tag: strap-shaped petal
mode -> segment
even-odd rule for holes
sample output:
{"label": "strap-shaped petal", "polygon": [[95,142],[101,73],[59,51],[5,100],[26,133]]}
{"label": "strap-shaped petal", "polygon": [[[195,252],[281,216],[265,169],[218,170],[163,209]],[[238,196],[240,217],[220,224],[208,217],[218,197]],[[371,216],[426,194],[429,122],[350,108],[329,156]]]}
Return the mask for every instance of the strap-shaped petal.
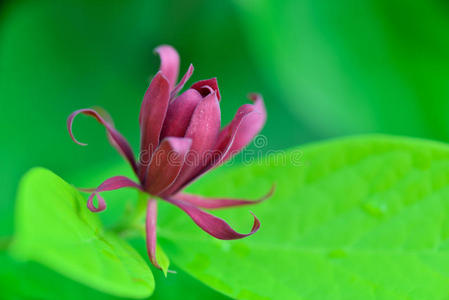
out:
{"label": "strap-shaped petal", "polygon": [[190,64],[188,69],[184,76],[183,76],[181,80],[171,92],[171,94],[170,98],[173,99],[174,99],[179,92],[180,91],[181,91],[187,81],[189,80],[193,73],[194,69],[193,65],[191,64]]}
{"label": "strap-shaped petal", "polygon": [[227,198],[212,198],[189,194],[183,193],[179,193],[171,197],[193,205],[197,207],[208,209],[217,209],[248,205],[257,204],[269,198],[273,195],[275,189],[275,185],[273,185],[268,193],[262,197],[256,200],[233,199]]}
{"label": "strap-shaped petal", "polygon": [[156,268],[161,269],[161,268],[157,261],[156,256],[157,234],[156,228],[157,220],[157,200],[149,198],[147,206],[145,227],[146,231],[146,241],[147,251],[149,258],[151,262]]}
{"label": "strap-shaped petal", "polygon": [[209,170],[218,166],[225,162],[240,152],[258,133],[262,128],[266,120],[266,110],[261,96],[257,94],[250,94],[249,97],[255,104],[245,104],[240,107],[235,115],[233,120],[225,127],[220,132],[214,149],[209,157],[210,159],[206,167],[198,171],[187,180],[184,183],[184,187],[193,181]]}
{"label": "strap-shaped petal", "polygon": [[176,50],[172,47],[168,45],[161,45],[155,49],[155,52],[159,54],[161,62],[159,71],[160,70],[168,80],[170,87],[171,91],[175,86],[178,78],[180,61],[179,55]]}
{"label": "strap-shaped petal", "polygon": [[240,152],[243,148],[249,144],[254,137],[258,134],[265,124],[266,118],[266,109],[262,97],[258,94],[250,94],[249,97],[255,104],[245,104],[239,108],[233,120],[220,132],[216,147],[216,151],[220,154],[219,160],[213,161],[211,167],[218,166]]}
{"label": "strap-shaped petal", "polygon": [[[88,199],[87,206],[92,212],[98,212],[102,211],[106,209],[106,204],[102,196],[99,195],[100,192],[109,191],[115,190],[123,188],[128,187],[136,188],[142,191],[144,191],[140,184],[136,183],[130,179],[124,176],[116,176],[110,178],[106,180],[96,188],[94,192],[90,195]],[[98,207],[94,207],[93,200],[96,195],[98,202]]]}
{"label": "strap-shaped petal", "polygon": [[169,195],[173,194],[179,190],[188,179],[206,166],[209,159],[209,155],[215,144],[217,139],[220,126],[221,119],[219,103],[214,91],[204,98],[201,101],[196,107],[194,111],[185,135],[185,137],[192,139],[192,145],[183,167],[178,177],[175,182],[164,194]]}
{"label": "strap-shaped petal", "polygon": [[161,139],[168,137],[183,137],[185,134],[193,113],[196,107],[202,99],[201,94],[197,90],[193,89],[189,89],[173,100],[169,105],[161,134]]}
{"label": "strap-shaped petal", "polygon": [[170,90],[168,81],[162,73],[158,72],[151,82],[149,87],[146,92],[142,104],[140,114],[141,136],[141,146],[139,178],[142,180],[145,175],[147,166],[151,159],[153,153],[159,144],[160,135],[165,118],[168,107]]}
{"label": "strap-shaped petal", "polygon": [[196,89],[197,90],[204,96],[208,95],[210,92],[210,87],[216,93],[218,101],[222,100],[221,99],[221,96],[219,91],[217,79],[216,78],[212,78],[210,79],[202,80],[195,83],[191,86],[192,89]]}
{"label": "strap-shaped petal", "polygon": [[192,140],[188,138],[167,137],[163,140],[153,155],[151,162],[147,170],[148,172],[145,181],[145,188],[147,192],[153,195],[158,195],[169,187],[176,179],[183,165],[187,154],[192,144]]}
{"label": "strap-shaped petal", "polygon": [[167,201],[177,206],[189,215],[196,224],[202,229],[209,234],[219,239],[225,240],[229,240],[240,239],[248,236],[253,234],[259,230],[260,226],[260,222],[255,215],[251,212],[254,218],[253,226],[250,232],[246,234],[242,234],[237,232],[230,227],[223,219],[216,217],[188,203],[183,202],[174,198],[163,198]]}
{"label": "strap-shaped petal", "polygon": [[74,142],[83,146],[88,145],[80,142],[74,137],[72,129],[74,119],[77,115],[82,114],[93,117],[101,124],[106,128],[108,134],[108,138],[113,146],[130,164],[137,175],[137,166],[134,155],[132,149],[129,144],[123,136],[116,130],[112,124],[108,122],[96,111],[92,109],[81,109],[76,111],[75,111],[68,117],[67,121],[67,125],[70,136]]}

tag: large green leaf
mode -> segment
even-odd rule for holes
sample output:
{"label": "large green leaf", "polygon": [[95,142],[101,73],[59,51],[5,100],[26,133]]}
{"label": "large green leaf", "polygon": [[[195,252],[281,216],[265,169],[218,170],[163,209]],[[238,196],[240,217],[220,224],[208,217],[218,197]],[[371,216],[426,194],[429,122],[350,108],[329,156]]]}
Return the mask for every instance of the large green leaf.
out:
{"label": "large green leaf", "polygon": [[449,286],[449,147],[441,143],[405,138],[377,136],[344,139],[303,147],[256,162],[251,165],[219,170],[205,176],[191,188],[190,192],[211,196],[257,197],[266,192],[272,183],[278,184],[275,196],[258,206],[216,212],[240,230],[248,230],[252,219],[247,210],[253,210],[262,222],[261,230],[252,237],[236,241],[220,241],[210,237],[195,226],[188,216],[167,203],[161,202],[158,226],[159,240],[172,261],[203,282],[232,297],[240,299],[414,299],[447,299]]}
{"label": "large green leaf", "polygon": [[128,244],[123,240],[115,235],[104,230],[97,216],[89,211],[85,204],[85,200],[74,187],[68,184],[50,171],[40,168],[35,168],[27,173],[21,181],[16,207],[16,231],[15,238],[12,248],[14,253],[20,257],[39,262],[75,280],[110,294],[135,298],[141,298],[149,296],[154,290],[154,280],[151,272],[145,260]]}
{"label": "large green leaf", "polygon": [[[8,300],[38,299],[53,300],[60,300],[63,294],[65,300],[94,299],[103,300],[116,300],[124,298],[102,293],[96,290],[71,280],[64,276],[35,262],[21,262],[14,259],[5,252],[0,252],[0,289],[1,300]],[[155,273],[156,289],[154,294],[149,298],[153,300],[173,299],[183,299],[187,300],[204,299],[224,300],[229,298],[217,293],[185,273],[178,269],[177,275],[171,274],[167,278],[159,271]],[[145,245],[143,245],[143,252],[145,252]]]}
{"label": "large green leaf", "polygon": [[256,61],[264,72],[266,80],[279,94],[278,98],[286,101],[301,120],[307,121],[310,126],[323,134],[332,135],[377,132],[419,136],[429,138],[446,139],[449,134],[448,100],[449,92],[447,85],[449,81],[449,11],[446,1],[415,0],[405,3],[399,0],[369,0],[365,1],[337,0],[320,1],[310,0],[288,0],[284,1],[270,0],[236,0],[254,57]]}
{"label": "large green leaf", "polygon": [[31,261],[27,262],[22,262],[15,259],[5,252],[0,252],[0,263],[2,267],[0,269],[0,294],[2,300],[38,299],[53,300],[60,300],[62,295],[64,295],[64,300],[93,299],[104,300],[112,300],[123,299],[102,293],[98,291],[71,280],[37,263]]}

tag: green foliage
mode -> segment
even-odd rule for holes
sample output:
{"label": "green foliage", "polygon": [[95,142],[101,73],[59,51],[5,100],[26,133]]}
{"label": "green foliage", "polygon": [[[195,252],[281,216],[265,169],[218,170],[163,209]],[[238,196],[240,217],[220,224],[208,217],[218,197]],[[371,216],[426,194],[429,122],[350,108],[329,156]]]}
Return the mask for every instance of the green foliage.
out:
{"label": "green foliage", "polygon": [[104,230],[96,214],[90,212],[85,205],[85,200],[74,187],[68,184],[51,172],[41,168],[37,168],[28,172],[22,180],[16,206],[16,229],[15,238],[12,248],[14,253],[22,258],[33,260],[41,263],[67,276],[94,288],[114,295],[138,298],[149,296],[153,292],[154,286],[154,280],[151,272],[147,264],[135,250],[122,239],[111,233]]}
{"label": "green foliage", "polygon": [[[158,222],[158,240],[170,259],[178,266],[209,286],[233,298],[246,299],[444,299],[449,292],[449,233],[449,176],[449,147],[439,143],[415,139],[381,136],[368,136],[342,139],[298,148],[238,167],[224,167],[205,176],[190,188],[190,192],[205,195],[255,198],[266,192],[273,182],[278,186],[275,195],[264,203],[258,205],[214,212],[230,221],[232,225],[242,232],[249,229],[251,220],[248,210],[254,211],[262,223],[261,230],[252,237],[235,241],[222,241],[212,238],[200,230],[184,212],[160,200]],[[151,293],[153,282],[146,264],[133,249],[122,240],[102,230],[96,215],[84,209],[85,200],[80,198],[78,192],[49,171],[34,169],[22,180],[17,209],[17,236],[13,248],[17,254],[42,263],[76,280],[110,293],[138,297]],[[119,200],[113,191],[104,196],[112,205]],[[144,286],[130,277],[147,278]],[[169,278],[178,276],[169,274]]]}
{"label": "green foliage", "polygon": [[449,160],[449,146],[433,142],[404,138],[373,136],[337,140],[296,149],[284,154],[274,156],[253,165],[221,170],[205,176],[191,188],[190,192],[212,196],[257,197],[266,192],[272,183],[277,183],[277,190],[272,198],[257,206],[223,211],[221,215],[242,231],[249,230],[251,219],[248,210],[254,211],[262,223],[261,230],[252,237],[236,241],[218,241],[199,230],[185,214],[167,204],[160,207],[159,236],[164,249],[174,262],[195,277],[214,288],[234,298],[243,299],[412,299],[446,299],[449,292]]}
{"label": "green foliage", "polygon": [[156,259],[158,263],[162,269],[163,273],[166,278],[167,274],[170,263],[169,259],[165,252],[163,251],[162,247],[158,244],[156,248]]}
{"label": "green foliage", "polygon": [[[24,262],[18,261],[10,256],[3,252],[0,255],[0,294],[2,300],[44,299],[47,300],[61,300],[61,295],[64,295],[63,300],[95,299],[102,300],[116,300],[124,298],[104,293],[72,280],[52,270],[32,261]],[[169,274],[167,278],[160,271],[156,270],[154,274],[157,288],[150,299],[154,300],[163,299],[180,299],[187,300],[208,299],[221,300],[230,299],[222,295],[217,293],[180,270],[177,268],[177,275]],[[143,249],[139,249],[141,254],[145,255],[145,247],[143,244]]]}
{"label": "green foliage", "polygon": [[286,101],[301,120],[305,120],[311,127],[323,134],[330,135],[379,132],[439,139],[447,139],[449,132],[449,90],[447,86],[449,79],[449,25],[447,1],[416,0],[406,2],[393,0],[370,0],[366,1],[336,0],[321,1],[307,0],[300,1],[294,0],[279,1],[275,0],[236,0],[236,4],[241,12],[242,22],[246,25],[248,41],[253,54],[261,70],[265,71],[266,82],[278,91],[278,99]]}
{"label": "green foliage", "polygon": [[62,295],[64,295],[64,300],[95,299],[102,300],[112,300],[123,299],[112,296],[100,292],[69,279],[35,262],[27,262],[19,261],[13,258],[5,252],[1,252],[0,255],[0,294],[2,300],[42,299],[49,300],[60,300]]}
{"label": "green foliage", "polygon": [[[184,70],[191,61],[195,66],[193,81],[218,76],[222,95],[223,123],[230,119],[247,92],[258,91],[265,96],[269,117],[264,133],[270,142],[264,151],[345,133],[376,132],[412,135],[443,140],[449,135],[448,99],[449,51],[447,4],[443,1],[407,1],[370,0],[357,3],[351,1],[237,0],[234,7],[227,1],[111,1],[107,6],[97,1],[67,1],[63,5],[44,0],[40,1],[8,1],[0,6],[0,114],[1,160],[0,243],[13,232],[13,202],[18,180],[31,166],[44,165],[77,186],[92,187],[111,175],[131,173],[125,162],[115,169],[119,158],[106,141],[103,128],[91,120],[78,120],[74,133],[90,146],[83,149],[69,141],[65,126],[66,117],[73,109],[98,105],[109,110],[119,130],[137,147],[139,137],[137,115],[149,77],[157,71],[158,58],[150,53],[156,45],[168,42],[179,49]],[[197,228],[185,214],[161,201],[158,225],[159,241],[168,257],[158,257],[162,264],[179,273],[167,275],[155,270],[156,289],[151,299],[211,299],[226,298],[189,277],[183,269],[213,288],[238,299],[443,299],[448,293],[449,258],[446,254],[449,225],[446,219],[448,150],[444,145],[414,140],[378,137],[344,140],[303,147],[302,166],[281,165],[271,158],[258,165],[219,170],[196,183],[190,190],[204,195],[259,197],[276,181],[278,187],[275,196],[262,205],[216,212],[242,232],[248,230],[252,219],[247,210],[253,210],[262,221],[262,229],[253,237],[233,242],[213,240]],[[135,190],[106,192],[107,212],[95,215],[85,210],[85,201],[72,188],[44,170],[33,170],[20,187],[14,258],[0,252],[0,299],[59,299],[62,293],[69,299],[118,299],[87,286],[131,298],[150,294],[152,281],[144,246],[138,249],[142,259],[124,241],[102,229],[116,224],[136,198]],[[148,281],[139,287],[128,274],[137,273]],[[277,159],[292,157],[294,151]],[[101,252],[109,249],[112,257]]]}

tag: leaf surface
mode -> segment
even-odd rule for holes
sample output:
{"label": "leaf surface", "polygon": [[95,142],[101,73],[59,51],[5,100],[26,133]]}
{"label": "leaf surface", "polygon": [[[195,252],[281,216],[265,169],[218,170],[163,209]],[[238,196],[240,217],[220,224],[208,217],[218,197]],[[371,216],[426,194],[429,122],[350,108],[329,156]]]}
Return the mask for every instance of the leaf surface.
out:
{"label": "leaf surface", "polygon": [[206,284],[234,298],[243,299],[392,299],[447,299],[449,286],[449,146],[439,143],[416,139],[382,136],[368,136],[341,139],[303,147],[270,157],[246,166],[219,169],[203,177],[190,188],[189,192],[210,196],[246,197],[254,199],[263,194],[276,182],[277,188],[273,197],[256,206],[214,212],[223,217],[239,230],[248,231],[251,225],[250,209],[258,216],[262,224],[260,231],[251,237],[235,241],[222,241],[211,238],[194,225],[187,215],[167,203],[161,203],[158,230],[159,241],[173,262]]}
{"label": "leaf surface", "polygon": [[140,298],[148,297],[154,291],[154,281],[151,271],[143,258],[125,241],[102,227],[97,215],[89,211],[86,206],[86,201],[76,189],[51,172],[41,168],[35,168],[28,172],[21,181],[16,207],[16,231],[15,238],[12,248],[13,253],[19,257],[39,262],[75,280],[104,292],[123,297]]}

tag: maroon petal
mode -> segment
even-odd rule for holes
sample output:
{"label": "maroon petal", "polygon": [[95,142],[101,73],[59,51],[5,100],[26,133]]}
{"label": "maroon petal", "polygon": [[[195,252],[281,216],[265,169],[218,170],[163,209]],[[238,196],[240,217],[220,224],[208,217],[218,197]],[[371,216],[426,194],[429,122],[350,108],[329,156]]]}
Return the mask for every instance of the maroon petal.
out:
{"label": "maroon petal", "polygon": [[140,160],[141,166],[139,172],[139,178],[142,180],[146,172],[146,168],[151,158],[152,154],[159,144],[160,135],[168,107],[170,90],[168,82],[164,75],[160,72],[158,72],[151,82],[149,87],[145,94],[140,113],[141,137],[141,147]]}
{"label": "maroon petal", "polygon": [[170,98],[173,99],[179,92],[183,88],[185,84],[190,78],[193,73],[194,69],[194,68],[192,64],[191,63],[187,71],[181,80],[172,91],[171,94]]}
{"label": "maroon petal", "polygon": [[123,136],[109,123],[104,119],[103,119],[99,113],[92,109],[81,109],[74,112],[68,117],[67,121],[67,125],[69,133],[73,141],[78,144],[83,146],[87,145],[76,140],[74,136],[72,131],[72,127],[74,119],[78,114],[82,114],[93,117],[100,123],[105,126],[108,134],[108,137],[111,143],[118,151],[131,165],[135,173],[137,174],[137,166],[132,149],[129,144]]}
{"label": "maroon petal", "polygon": [[258,134],[265,124],[266,118],[266,110],[261,96],[257,94],[250,94],[249,98],[254,101],[254,105],[246,104],[240,107],[231,123],[229,124],[220,132],[216,148],[216,151],[221,154],[220,158],[212,163],[211,167],[214,167],[224,162],[240,152],[243,148],[249,144],[254,137]]}
{"label": "maroon petal", "polygon": [[220,132],[216,144],[206,167],[198,171],[186,181],[184,183],[184,187],[193,181],[209,170],[220,165],[240,152],[254,137],[262,128],[266,120],[266,112],[262,97],[257,94],[250,94],[249,98],[254,101],[254,104],[243,104],[238,110],[233,120],[225,127]]}
{"label": "maroon petal", "polygon": [[228,199],[230,198],[208,198],[190,194],[179,193],[172,197],[173,198],[180,200],[184,202],[189,203],[197,207],[208,209],[215,209],[231,207],[247,205],[256,204],[261,202],[271,197],[275,189],[274,184],[268,193],[262,197],[256,200]]}
{"label": "maroon petal", "polygon": [[196,107],[185,135],[185,137],[192,139],[192,145],[183,167],[178,177],[175,182],[166,192],[170,195],[178,191],[188,179],[206,166],[210,152],[216,142],[220,126],[220,109],[218,100],[214,92],[202,99],[202,100]]}
{"label": "maroon petal", "polygon": [[149,199],[147,204],[146,221],[146,243],[148,255],[151,262],[156,268],[161,269],[161,268],[157,261],[156,256],[156,247],[157,241],[156,234],[157,234],[156,230],[157,216],[157,203],[156,199]]}
{"label": "maroon petal", "polygon": [[214,216],[192,205],[173,198],[163,198],[167,201],[177,206],[187,213],[198,226],[206,232],[216,238],[224,240],[230,240],[243,238],[247,236],[251,235],[258,231],[260,227],[260,222],[255,215],[251,213],[254,218],[254,222],[251,231],[247,234],[242,234],[235,231],[227,224],[224,220]]}
{"label": "maroon petal", "polygon": [[166,137],[183,137],[185,134],[193,113],[197,105],[201,101],[202,97],[198,91],[194,89],[189,89],[173,100],[169,105],[160,138],[162,139]]}
{"label": "maroon petal", "polygon": [[160,70],[168,80],[171,91],[176,84],[178,76],[179,70],[180,60],[179,55],[176,50],[172,47],[167,45],[163,45],[156,48],[155,52],[159,54],[161,62],[160,66]]}
{"label": "maroon petal", "polygon": [[208,87],[212,88],[215,92],[217,96],[218,101],[222,100],[221,99],[221,98],[218,86],[217,80],[216,78],[212,78],[210,79],[202,80],[195,83],[191,86],[192,89],[196,89],[197,90],[204,96],[209,95],[210,91]]}
{"label": "maroon petal", "polygon": [[[136,183],[128,178],[123,176],[116,176],[110,178],[106,180],[96,188],[94,192],[90,195],[88,199],[87,206],[92,212],[98,212],[102,211],[106,208],[106,204],[103,198],[98,194],[101,192],[115,190],[126,187],[136,188],[143,191],[143,189],[140,184]],[[95,196],[97,196],[98,204],[98,208],[94,207],[93,200]]]}
{"label": "maroon petal", "polygon": [[155,152],[150,163],[145,181],[145,188],[147,192],[153,195],[158,195],[172,184],[178,175],[184,163],[187,154],[192,144],[192,139],[186,138],[168,137],[162,141],[160,145]]}

